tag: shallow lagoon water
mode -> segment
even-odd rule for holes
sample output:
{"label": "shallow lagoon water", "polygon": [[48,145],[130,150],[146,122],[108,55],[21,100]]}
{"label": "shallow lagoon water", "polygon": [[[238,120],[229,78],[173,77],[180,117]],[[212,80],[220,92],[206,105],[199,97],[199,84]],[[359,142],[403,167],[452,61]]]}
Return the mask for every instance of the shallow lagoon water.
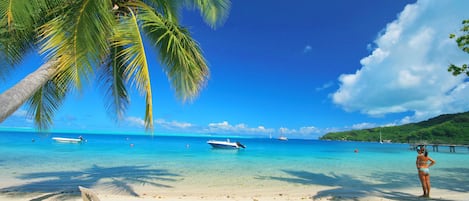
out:
{"label": "shallow lagoon water", "polygon": [[[367,189],[374,191],[385,189],[416,188],[420,186],[415,165],[416,152],[410,150],[408,144],[351,142],[308,140],[295,140],[281,141],[274,139],[244,138],[231,138],[230,141],[239,141],[248,147],[238,150],[227,150],[213,149],[205,142],[210,139],[224,140],[227,138],[172,136],[83,134],[87,142],[78,144],[60,143],[53,141],[51,137],[78,137],[78,134],[45,134],[18,132],[0,132],[0,179],[13,181],[11,185],[2,187],[1,191],[21,191],[28,192],[57,190],[55,188],[72,189],[79,185],[91,186],[103,184],[125,187],[127,183],[137,183],[141,185],[151,185],[161,188],[172,188],[176,186],[195,186],[220,189],[236,186],[253,186],[260,189],[270,185],[311,185],[329,187],[342,190]],[[430,156],[438,162],[431,170],[431,174],[433,187],[465,193],[469,191],[469,153],[468,148],[458,148],[455,153],[450,153],[449,148],[440,147],[440,152],[430,152]],[[28,183],[15,185],[15,180],[27,180]]]}

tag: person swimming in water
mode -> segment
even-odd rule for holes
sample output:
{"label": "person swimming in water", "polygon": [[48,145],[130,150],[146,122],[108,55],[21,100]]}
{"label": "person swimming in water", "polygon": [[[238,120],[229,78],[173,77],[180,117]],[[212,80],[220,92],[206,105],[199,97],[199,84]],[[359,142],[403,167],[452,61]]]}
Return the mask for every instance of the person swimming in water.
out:
{"label": "person swimming in water", "polygon": [[428,153],[425,149],[424,147],[418,147],[421,149],[418,149],[418,154],[416,162],[416,166],[418,170],[419,179],[420,179],[422,186],[423,190],[423,194],[422,197],[429,197],[430,195],[430,189],[431,187],[430,182],[429,167],[433,166],[435,164],[435,160],[431,159],[433,158],[428,157]]}

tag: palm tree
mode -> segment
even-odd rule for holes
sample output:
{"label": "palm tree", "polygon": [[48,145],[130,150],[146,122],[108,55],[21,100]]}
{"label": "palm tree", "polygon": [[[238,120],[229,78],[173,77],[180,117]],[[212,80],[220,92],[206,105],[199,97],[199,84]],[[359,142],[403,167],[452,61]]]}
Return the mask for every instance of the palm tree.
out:
{"label": "palm tree", "polygon": [[[148,62],[149,57],[143,46],[152,46],[157,50],[160,62],[178,96],[183,102],[195,98],[209,77],[209,69],[197,42],[191,38],[189,31],[179,24],[178,16],[181,7],[197,8],[205,21],[214,28],[226,19],[230,4],[229,0],[55,0],[33,0],[27,1],[1,0],[0,5],[0,59],[7,62],[0,63],[0,75],[6,75],[16,64],[20,62],[28,51],[39,51],[46,59],[45,63],[14,86],[0,95],[0,123],[26,102],[29,107],[28,113],[33,117],[38,128],[47,129],[52,123],[54,113],[60,106],[67,94],[76,90],[81,90],[83,83],[96,77],[98,82],[105,90],[106,110],[115,116],[117,120],[121,119],[129,102],[127,86],[133,86],[144,95],[146,101],[145,126],[148,131],[153,129],[152,95]],[[151,44],[143,44],[145,36]]]}

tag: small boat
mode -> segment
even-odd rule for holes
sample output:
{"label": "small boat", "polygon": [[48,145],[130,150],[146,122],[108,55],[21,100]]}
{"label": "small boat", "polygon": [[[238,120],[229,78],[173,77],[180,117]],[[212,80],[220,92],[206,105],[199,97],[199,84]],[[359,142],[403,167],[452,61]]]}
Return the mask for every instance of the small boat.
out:
{"label": "small boat", "polygon": [[280,136],[278,139],[278,140],[283,141],[287,141],[288,139],[288,138],[284,136]]}
{"label": "small boat", "polygon": [[285,128],[281,128],[280,131],[280,137],[279,135],[278,140],[283,141],[287,141],[288,139],[284,134]]}
{"label": "small boat", "polygon": [[227,141],[224,141],[210,140],[206,142],[211,145],[214,148],[233,149],[246,148],[244,145],[239,142],[230,142],[229,138]]}
{"label": "small boat", "polygon": [[84,141],[83,137],[80,136],[79,138],[71,138],[57,137],[53,137],[52,139],[58,142],[67,143],[80,143]]}

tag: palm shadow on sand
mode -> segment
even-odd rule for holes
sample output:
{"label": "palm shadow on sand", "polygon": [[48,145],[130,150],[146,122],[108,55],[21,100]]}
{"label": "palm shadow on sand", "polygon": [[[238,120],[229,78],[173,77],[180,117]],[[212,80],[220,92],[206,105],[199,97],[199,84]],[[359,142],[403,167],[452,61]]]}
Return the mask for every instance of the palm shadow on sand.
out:
{"label": "palm shadow on sand", "polygon": [[[417,174],[403,173],[392,173],[374,174],[370,176],[374,182],[372,183],[365,182],[350,175],[332,173],[328,174],[316,173],[306,171],[286,170],[281,170],[289,175],[284,177],[260,177],[257,179],[269,179],[304,185],[318,185],[331,187],[331,189],[319,191],[318,193],[310,198],[314,200],[330,199],[330,197],[339,200],[361,200],[369,195],[373,195],[392,200],[422,200],[418,195],[410,194],[405,192],[395,191],[390,191],[385,189],[404,189],[410,187],[420,187]],[[461,182],[454,178],[446,178],[436,177],[431,179],[434,187],[455,191],[456,188],[458,192],[465,192],[469,191],[469,187],[463,185],[461,188]],[[432,200],[447,201],[446,199],[441,198],[437,199],[424,199],[427,200]],[[463,170],[459,170],[461,173],[465,171],[469,172],[469,168]]]}
{"label": "palm shadow on sand", "polygon": [[173,188],[166,183],[177,181],[180,175],[169,172],[163,169],[151,169],[147,166],[132,166],[102,167],[93,165],[92,167],[79,171],[62,171],[40,172],[24,174],[16,177],[27,182],[21,185],[13,186],[0,189],[0,194],[17,197],[22,195],[47,193],[47,194],[32,200],[38,201],[53,197],[57,199],[62,200],[68,197],[75,197],[79,195],[78,186],[92,187],[97,184],[103,185],[114,194],[121,194],[139,197],[138,193],[134,191],[132,184],[146,185],[150,185],[163,188]]}

